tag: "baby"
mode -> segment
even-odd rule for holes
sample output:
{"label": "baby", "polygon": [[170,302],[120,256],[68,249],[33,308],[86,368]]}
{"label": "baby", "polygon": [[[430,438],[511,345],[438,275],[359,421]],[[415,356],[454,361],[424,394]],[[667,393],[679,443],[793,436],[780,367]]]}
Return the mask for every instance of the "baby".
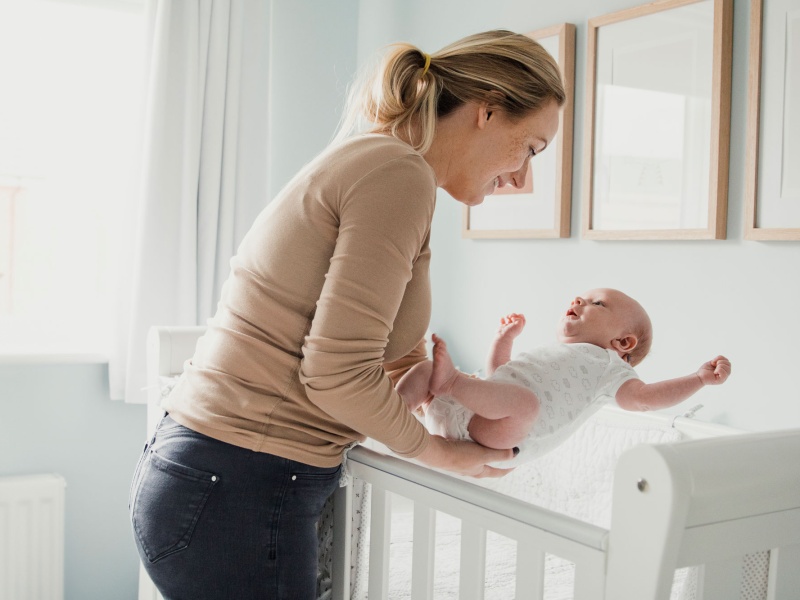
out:
{"label": "baby", "polygon": [[639,303],[616,289],[597,289],[575,298],[559,323],[557,333],[558,344],[535,349],[511,360],[512,343],[525,327],[524,315],[512,314],[503,318],[490,351],[486,380],[468,376],[455,368],[443,340],[434,334],[433,360],[415,365],[398,383],[397,388],[410,410],[422,409],[429,432],[453,439],[471,439],[488,447],[515,450],[516,458],[493,466],[511,467],[546,453],[561,443],[581,424],[610,399],[626,410],[641,411],[665,408],[685,400],[706,385],[717,385],[727,381],[732,366],[725,357],[719,356],[701,366],[695,374],[650,384],[642,383],[633,368],[649,353],[652,337],[651,321]]}

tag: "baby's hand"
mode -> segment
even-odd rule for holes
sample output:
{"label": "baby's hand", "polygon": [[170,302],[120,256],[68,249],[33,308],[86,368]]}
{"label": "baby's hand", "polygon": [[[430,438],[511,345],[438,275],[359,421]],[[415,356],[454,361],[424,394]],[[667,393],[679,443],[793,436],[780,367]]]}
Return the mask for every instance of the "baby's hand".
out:
{"label": "baby's hand", "polygon": [[502,318],[501,319],[497,334],[498,338],[508,337],[512,339],[516,338],[523,330],[526,324],[524,315],[516,313],[512,313]]}
{"label": "baby's hand", "polygon": [[731,364],[729,360],[723,356],[719,356],[714,359],[703,364],[697,372],[699,378],[704,385],[716,385],[724,383],[731,373]]}

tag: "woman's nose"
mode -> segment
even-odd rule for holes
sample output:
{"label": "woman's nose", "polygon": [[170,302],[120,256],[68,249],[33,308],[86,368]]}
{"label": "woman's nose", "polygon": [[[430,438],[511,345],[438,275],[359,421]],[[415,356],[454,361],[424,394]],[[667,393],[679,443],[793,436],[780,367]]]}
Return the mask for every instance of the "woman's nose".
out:
{"label": "woman's nose", "polygon": [[511,181],[513,186],[519,189],[525,188],[528,171],[529,162],[526,160],[520,169],[516,171],[511,174]]}

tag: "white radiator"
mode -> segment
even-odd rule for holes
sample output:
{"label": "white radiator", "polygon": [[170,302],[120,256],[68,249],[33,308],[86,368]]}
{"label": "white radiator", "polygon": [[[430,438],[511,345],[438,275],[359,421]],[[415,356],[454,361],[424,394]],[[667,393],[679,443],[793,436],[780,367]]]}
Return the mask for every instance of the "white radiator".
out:
{"label": "white radiator", "polygon": [[48,474],[0,478],[0,600],[64,600],[64,511],[65,481],[61,476]]}

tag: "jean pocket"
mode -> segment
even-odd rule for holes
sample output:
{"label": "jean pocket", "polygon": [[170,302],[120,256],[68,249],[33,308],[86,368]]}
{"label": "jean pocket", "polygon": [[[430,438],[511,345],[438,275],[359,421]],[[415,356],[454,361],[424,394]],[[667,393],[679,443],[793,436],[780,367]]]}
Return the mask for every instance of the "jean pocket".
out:
{"label": "jean pocket", "polygon": [[219,479],[215,474],[179,464],[151,451],[141,466],[141,472],[133,501],[132,516],[133,528],[144,553],[152,563],[187,547],[206,502]]}
{"label": "jean pocket", "polygon": [[130,513],[133,504],[133,496],[138,487],[138,480],[140,476],[141,468],[144,461],[147,456],[150,443],[146,442],[138,460],[134,471],[129,490],[129,496],[128,509]]}

